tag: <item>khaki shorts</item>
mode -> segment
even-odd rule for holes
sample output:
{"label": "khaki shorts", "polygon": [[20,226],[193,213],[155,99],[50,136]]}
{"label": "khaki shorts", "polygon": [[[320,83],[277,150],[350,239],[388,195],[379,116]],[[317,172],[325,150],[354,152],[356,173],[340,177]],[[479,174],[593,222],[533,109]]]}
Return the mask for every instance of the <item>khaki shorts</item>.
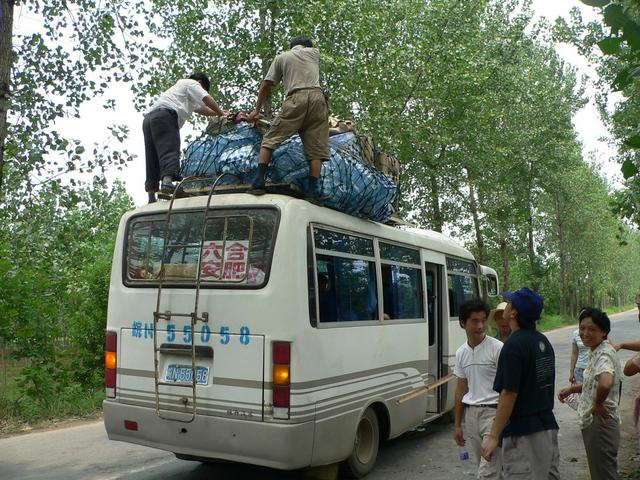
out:
{"label": "khaki shorts", "polygon": [[468,448],[472,454],[472,459],[478,467],[476,478],[481,480],[484,479],[500,479],[502,471],[502,455],[501,450],[496,450],[490,462],[488,462],[481,456],[482,444],[485,438],[490,434],[497,408],[473,406],[466,406],[464,409],[463,429]]}
{"label": "khaki shorts", "polygon": [[322,91],[318,89],[311,90],[301,90],[293,93],[286,98],[279,113],[272,123],[271,127],[263,137],[262,146],[273,151],[284,141],[296,133],[300,135],[304,148],[309,160],[320,160],[325,161],[329,160],[329,138],[328,107]]}

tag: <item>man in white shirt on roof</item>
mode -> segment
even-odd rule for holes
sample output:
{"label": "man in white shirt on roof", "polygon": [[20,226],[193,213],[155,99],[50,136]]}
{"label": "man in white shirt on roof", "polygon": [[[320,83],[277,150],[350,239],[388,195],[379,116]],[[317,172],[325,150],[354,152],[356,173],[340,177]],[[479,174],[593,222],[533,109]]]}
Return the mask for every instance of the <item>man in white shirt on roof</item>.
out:
{"label": "man in white shirt on roof", "polygon": [[193,112],[207,116],[219,116],[228,115],[209,94],[210,82],[208,76],[202,73],[194,73],[187,79],[178,80],[173,86],[164,92],[144,114],[143,129],[145,148],[146,172],[145,189],[148,193],[150,203],[155,202],[159,184],[162,181],[160,191],[167,195],[173,193],[175,186],[173,182],[179,178],[180,164],[180,137],[179,130],[191,116]]}
{"label": "man in white shirt on roof", "polygon": [[488,318],[490,308],[483,300],[477,299],[464,302],[460,307],[459,321],[461,327],[466,331],[467,341],[456,350],[454,374],[458,379],[455,397],[455,427],[454,436],[456,443],[460,446],[466,445],[478,467],[477,479],[499,479],[502,474],[502,462],[499,454],[495,454],[489,463],[481,455],[483,438],[490,434],[496,411],[499,395],[493,388],[498,360],[503,343],[496,338],[486,335]]}

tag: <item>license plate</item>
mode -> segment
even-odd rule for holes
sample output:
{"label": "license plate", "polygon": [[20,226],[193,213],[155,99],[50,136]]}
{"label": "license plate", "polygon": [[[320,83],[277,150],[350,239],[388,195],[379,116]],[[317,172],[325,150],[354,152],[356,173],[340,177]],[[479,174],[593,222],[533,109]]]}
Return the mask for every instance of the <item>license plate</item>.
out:
{"label": "license plate", "polygon": [[[193,381],[193,370],[191,366],[171,364],[167,368],[165,379],[166,382],[182,382],[189,383]],[[209,367],[196,367],[196,384],[201,385],[206,385],[208,382]]]}

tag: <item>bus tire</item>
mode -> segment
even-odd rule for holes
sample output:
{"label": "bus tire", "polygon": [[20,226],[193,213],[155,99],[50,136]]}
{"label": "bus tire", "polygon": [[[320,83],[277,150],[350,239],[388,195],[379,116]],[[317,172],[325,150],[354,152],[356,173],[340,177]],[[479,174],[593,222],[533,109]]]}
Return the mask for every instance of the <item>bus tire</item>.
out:
{"label": "bus tire", "polygon": [[379,423],[377,416],[373,408],[369,407],[365,411],[358,423],[354,443],[354,447],[352,453],[343,463],[342,468],[343,474],[349,478],[361,478],[368,474],[374,467],[378,452],[380,440]]}

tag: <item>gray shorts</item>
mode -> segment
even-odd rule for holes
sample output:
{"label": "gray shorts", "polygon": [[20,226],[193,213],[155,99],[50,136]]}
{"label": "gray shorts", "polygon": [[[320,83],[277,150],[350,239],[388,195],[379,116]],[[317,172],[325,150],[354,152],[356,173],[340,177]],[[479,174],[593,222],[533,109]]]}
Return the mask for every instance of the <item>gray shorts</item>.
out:
{"label": "gray shorts", "polygon": [[618,479],[617,466],[617,458],[620,441],[620,424],[614,419],[603,420],[602,418],[594,415],[592,423],[582,430],[582,434],[586,452],[591,478],[601,480],[614,480]]}
{"label": "gray shorts", "polygon": [[559,480],[559,463],[558,430],[545,430],[531,434],[522,436],[511,436],[503,438],[502,457],[504,478],[516,480],[546,480],[550,479]]}

